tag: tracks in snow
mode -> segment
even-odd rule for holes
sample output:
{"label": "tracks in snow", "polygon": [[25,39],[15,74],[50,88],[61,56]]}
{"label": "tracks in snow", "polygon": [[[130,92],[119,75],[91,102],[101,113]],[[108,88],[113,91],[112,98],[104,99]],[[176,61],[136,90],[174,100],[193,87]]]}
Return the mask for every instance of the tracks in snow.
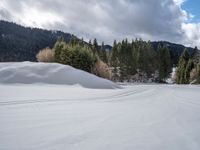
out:
{"label": "tracks in snow", "polygon": [[21,100],[9,101],[5,101],[7,100],[0,101],[0,106],[11,105],[27,104],[40,103],[58,102],[66,102],[89,101],[95,101],[100,100],[105,101],[110,100],[108,101],[113,100],[118,100],[124,97],[124,98],[127,97],[134,95],[143,93],[149,91],[149,89],[147,88],[143,89],[131,90],[120,92],[119,94],[115,94],[101,97],[92,97],[84,98],[80,99],[82,98],[63,99],[49,99],[51,98],[45,99],[29,99]]}

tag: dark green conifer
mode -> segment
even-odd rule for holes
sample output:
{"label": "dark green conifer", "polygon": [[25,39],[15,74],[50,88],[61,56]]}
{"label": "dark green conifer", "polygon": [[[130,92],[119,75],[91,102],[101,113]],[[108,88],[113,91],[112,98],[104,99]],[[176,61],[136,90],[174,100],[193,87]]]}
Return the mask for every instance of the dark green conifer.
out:
{"label": "dark green conifer", "polygon": [[[189,75],[188,77],[189,72],[188,74],[189,70],[188,72],[190,66],[188,64],[190,57],[190,55],[187,49],[185,49],[180,57],[177,69],[176,76],[176,83],[181,84],[188,84],[189,80]],[[187,67],[188,65],[188,69]]]}
{"label": "dark green conifer", "polygon": [[169,73],[170,74],[172,70],[171,69],[171,63],[169,49],[165,46],[163,47],[159,50],[159,80],[160,82],[164,82],[167,77],[169,77]]}

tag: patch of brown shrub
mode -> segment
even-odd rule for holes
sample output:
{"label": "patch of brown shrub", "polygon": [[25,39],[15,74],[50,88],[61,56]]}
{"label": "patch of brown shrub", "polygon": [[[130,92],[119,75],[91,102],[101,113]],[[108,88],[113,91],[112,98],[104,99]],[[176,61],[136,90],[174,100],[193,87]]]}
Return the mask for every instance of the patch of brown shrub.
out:
{"label": "patch of brown shrub", "polygon": [[190,81],[192,81],[196,79],[197,77],[197,69],[195,68],[193,68],[190,73]]}
{"label": "patch of brown shrub", "polygon": [[39,52],[36,56],[38,62],[54,62],[55,58],[54,57],[54,51],[53,50],[49,48],[46,48],[40,51]]}
{"label": "patch of brown shrub", "polygon": [[103,78],[111,80],[112,76],[112,74],[111,70],[110,70],[108,65],[102,61],[100,60],[98,60],[95,64],[92,72],[98,76],[99,76]]}

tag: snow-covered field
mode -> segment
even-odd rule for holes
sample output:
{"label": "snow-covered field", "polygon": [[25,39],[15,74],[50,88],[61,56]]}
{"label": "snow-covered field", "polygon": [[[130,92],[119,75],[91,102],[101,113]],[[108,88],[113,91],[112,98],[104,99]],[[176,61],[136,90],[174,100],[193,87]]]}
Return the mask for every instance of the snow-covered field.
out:
{"label": "snow-covered field", "polygon": [[93,150],[200,150],[200,86],[156,85],[130,85],[123,88],[97,89],[86,88],[81,85],[31,84],[9,84],[4,82],[0,84],[0,150]]}

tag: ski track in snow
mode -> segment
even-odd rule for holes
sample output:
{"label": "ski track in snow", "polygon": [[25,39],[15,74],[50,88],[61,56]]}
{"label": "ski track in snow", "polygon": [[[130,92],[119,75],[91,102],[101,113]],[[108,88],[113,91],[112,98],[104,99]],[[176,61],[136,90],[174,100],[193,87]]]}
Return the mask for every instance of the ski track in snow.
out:
{"label": "ski track in snow", "polygon": [[13,85],[0,85],[0,150],[24,150],[28,149],[33,150],[56,150],[60,149],[75,150],[134,150],[200,150],[200,86],[158,85],[134,85],[125,87],[122,89],[111,89],[107,90],[101,89],[88,89],[77,86],[41,85]]}
{"label": "ski track in snow", "polygon": [[113,100],[113,99],[115,100],[130,96],[130,95],[137,94],[143,92],[145,92],[144,89],[142,90],[128,91],[122,92],[118,94],[112,95],[101,97],[85,98],[69,99],[50,99],[52,98],[44,99],[29,99],[13,101],[12,99],[12,101],[2,100],[0,102],[0,106],[3,105],[9,105],[24,104],[35,103],[52,102],[57,102],[55,103],[59,102],[78,101],[83,101],[83,100],[85,101],[90,100],[94,101],[95,100]]}

